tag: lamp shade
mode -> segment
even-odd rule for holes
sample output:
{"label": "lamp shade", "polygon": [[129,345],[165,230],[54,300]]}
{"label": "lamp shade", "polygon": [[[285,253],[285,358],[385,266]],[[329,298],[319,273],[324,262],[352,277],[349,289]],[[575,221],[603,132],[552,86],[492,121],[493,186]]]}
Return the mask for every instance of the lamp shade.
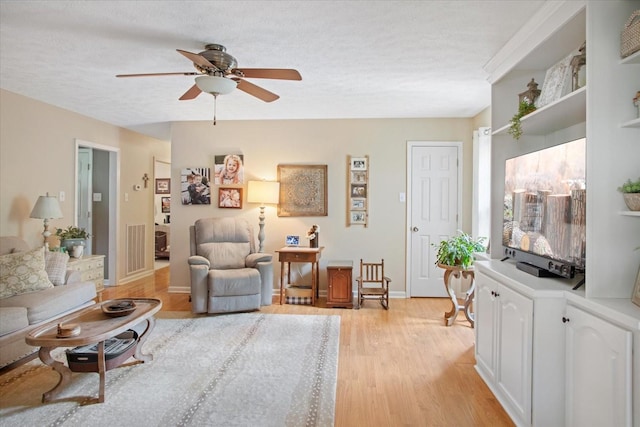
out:
{"label": "lamp shade", "polygon": [[248,181],[248,190],[247,201],[250,203],[273,204],[279,204],[279,193],[280,183],[276,181]]}
{"label": "lamp shade", "polygon": [[232,92],[236,88],[237,84],[234,80],[223,77],[217,76],[207,76],[200,76],[195,78],[195,81],[198,88],[204,92],[217,95],[224,95]]}
{"label": "lamp shade", "polygon": [[54,197],[47,194],[46,196],[39,196],[39,197],[32,211],[31,210],[30,218],[45,219],[61,218],[63,217],[58,200]]}

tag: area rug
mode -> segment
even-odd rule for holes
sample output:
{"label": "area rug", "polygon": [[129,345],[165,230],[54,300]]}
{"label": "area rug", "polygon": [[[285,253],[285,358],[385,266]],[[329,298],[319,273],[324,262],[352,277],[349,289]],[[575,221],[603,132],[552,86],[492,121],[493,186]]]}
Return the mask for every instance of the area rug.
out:
{"label": "area rug", "polygon": [[[106,372],[105,403],[86,404],[91,397],[98,397],[99,378],[97,373],[74,373],[71,383],[53,402],[41,404],[41,395],[56,384],[59,375],[37,359],[0,377],[0,426],[99,426],[126,425],[149,426],[333,426],[334,418],[340,321],[340,316],[243,313],[182,319],[157,319],[156,326],[142,352],[154,354],[153,362],[120,367]],[[66,355],[62,349],[57,349],[54,358],[66,362]]]}

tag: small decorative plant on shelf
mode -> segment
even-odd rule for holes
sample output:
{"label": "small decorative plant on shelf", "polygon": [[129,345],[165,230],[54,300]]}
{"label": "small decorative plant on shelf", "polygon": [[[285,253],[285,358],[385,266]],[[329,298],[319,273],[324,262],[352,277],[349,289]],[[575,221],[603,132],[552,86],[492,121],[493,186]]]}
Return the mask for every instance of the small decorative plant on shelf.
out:
{"label": "small decorative plant on shelf", "polygon": [[632,211],[640,211],[640,176],[636,181],[632,181],[629,178],[621,187],[617,187],[619,192],[623,193],[623,197],[626,205]]}
{"label": "small decorative plant on shelf", "polygon": [[479,252],[485,252],[485,247],[483,243],[487,238],[481,237],[475,239],[466,233],[459,230],[457,235],[455,235],[446,240],[441,241],[439,244],[431,244],[437,249],[436,260],[436,265],[452,266],[467,269],[474,263],[475,259],[474,253]]}
{"label": "small decorative plant on shelf", "polygon": [[518,140],[522,135],[521,118],[527,115],[536,110],[536,107],[534,103],[529,101],[526,97],[519,103],[518,113],[515,114],[510,121],[510,126],[508,132],[514,139]]}

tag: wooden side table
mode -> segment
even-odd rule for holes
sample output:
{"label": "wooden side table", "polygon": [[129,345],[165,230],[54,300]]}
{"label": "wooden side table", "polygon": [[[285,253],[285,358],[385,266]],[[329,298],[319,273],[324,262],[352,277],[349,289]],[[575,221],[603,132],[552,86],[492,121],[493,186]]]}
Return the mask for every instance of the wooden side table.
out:
{"label": "wooden side table", "polygon": [[289,284],[291,280],[290,267],[291,262],[311,263],[312,270],[311,274],[312,286],[312,305],[315,305],[318,294],[319,272],[319,262],[323,246],[318,248],[300,247],[284,247],[277,251],[281,265],[280,288],[279,300],[281,306],[283,303],[285,272],[286,265],[286,277]]}
{"label": "wooden side table", "polygon": [[76,258],[70,257],[68,263],[68,269],[80,271],[82,281],[91,281],[95,283],[96,289],[99,299],[101,298],[101,293],[104,289],[104,265],[105,255],[86,255],[80,258]]}
{"label": "wooden side table", "polygon": [[327,307],[332,307],[353,308],[353,304],[352,271],[353,265],[352,261],[330,261],[327,265],[327,280],[328,284],[327,289]]}
{"label": "wooden side table", "polygon": [[[464,269],[458,267],[441,264],[438,264],[439,267],[445,269],[444,282],[445,288],[452,302],[452,308],[444,314],[445,321],[447,326],[451,326],[454,322],[457,316],[459,311],[463,311],[467,319],[473,328],[474,326],[474,315],[471,309],[475,288],[474,272],[472,268]],[[456,278],[471,278],[471,284],[465,295],[464,303],[460,304],[455,292],[451,286],[451,278],[452,276]]]}

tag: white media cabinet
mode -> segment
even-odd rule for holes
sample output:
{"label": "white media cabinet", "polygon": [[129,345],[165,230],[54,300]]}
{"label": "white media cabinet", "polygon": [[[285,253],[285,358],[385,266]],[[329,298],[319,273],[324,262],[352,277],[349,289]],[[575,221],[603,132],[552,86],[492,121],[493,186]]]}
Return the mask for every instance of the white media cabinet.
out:
{"label": "white media cabinet", "polygon": [[[486,66],[492,93],[491,216],[491,260],[477,263],[475,278],[476,369],[518,426],[640,426],[640,308],[630,301],[640,262],[640,216],[627,211],[617,187],[640,174],[640,125],[631,100],[640,87],[640,51],[625,59],[620,58],[620,34],[632,12],[640,8],[640,0],[576,1],[547,1]],[[575,281],[535,277],[516,269],[514,261],[501,261],[505,159],[579,138],[586,138],[586,281],[583,287],[573,291]],[[518,95],[532,78],[542,86],[546,71],[586,42],[586,86],[568,94],[522,118],[523,135],[517,142],[507,133],[510,118],[518,111]]]}

